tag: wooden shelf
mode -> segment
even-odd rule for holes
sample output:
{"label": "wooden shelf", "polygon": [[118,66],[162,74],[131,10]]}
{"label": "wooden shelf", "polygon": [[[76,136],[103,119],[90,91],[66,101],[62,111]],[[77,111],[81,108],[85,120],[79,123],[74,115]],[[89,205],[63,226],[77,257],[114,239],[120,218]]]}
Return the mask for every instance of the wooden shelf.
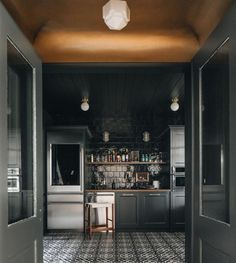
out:
{"label": "wooden shelf", "polygon": [[148,165],[146,164],[155,165],[159,165],[157,164],[161,165],[168,164],[165,162],[87,162],[88,165],[140,165],[144,164]]}

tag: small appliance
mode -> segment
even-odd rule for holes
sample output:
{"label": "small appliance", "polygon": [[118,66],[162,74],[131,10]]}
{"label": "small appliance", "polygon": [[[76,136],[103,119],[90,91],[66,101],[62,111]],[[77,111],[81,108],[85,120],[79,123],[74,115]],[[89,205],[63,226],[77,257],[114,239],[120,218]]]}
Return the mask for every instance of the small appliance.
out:
{"label": "small appliance", "polygon": [[158,180],[154,180],[153,182],[153,186],[155,189],[159,189],[160,187],[160,182]]}

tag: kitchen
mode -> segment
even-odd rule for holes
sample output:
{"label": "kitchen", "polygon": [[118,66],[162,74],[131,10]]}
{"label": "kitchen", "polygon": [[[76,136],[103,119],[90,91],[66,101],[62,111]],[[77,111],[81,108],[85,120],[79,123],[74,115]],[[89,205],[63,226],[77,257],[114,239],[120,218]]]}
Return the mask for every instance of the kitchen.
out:
{"label": "kitchen", "polygon": [[[235,261],[235,189],[235,111],[235,17],[236,7],[234,1],[215,1],[213,5],[211,0],[184,1],[171,1],[151,0],[146,2],[129,0],[131,19],[129,24],[129,9],[125,8],[126,22],[120,31],[111,31],[108,15],[101,16],[102,11],[109,11],[111,2],[101,1],[31,1],[27,2],[6,0],[0,3],[1,66],[0,75],[1,89],[0,118],[1,124],[0,145],[2,150],[0,156],[0,262],[11,262],[153,262],[217,262],[222,263]],[[105,232],[92,233],[102,229],[90,228],[93,223],[102,225]]]}
{"label": "kitchen", "polygon": [[[47,171],[45,178],[47,187],[45,207],[46,214],[45,221],[45,231],[47,236],[56,231],[78,230],[83,231],[87,229],[85,204],[91,202],[105,202],[114,203],[115,212],[114,217],[116,232],[169,232],[184,233],[185,219],[185,182],[184,92],[185,87],[184,66],[176,67],[170,70],[159,67],[146,68],[122,66],[104,67],[99,74],[96,67],[86,68],[75,66],[64,68],[63,73],[58,74],[58,66],[49,66],[45,66],[44,83],[45,88],[44,93],[45,135],[47,154]],[[92,224],[105,225],[105,208],[97,208],[92,215]],[[82,110],[83,99],[80,95],[80,100],[76,99],[80,94],[87,94],[89,107],[87,111]],[[174,98],[178,98],[177,111],[172,111],[171,106]],[[77,152],[73,158],[67,149],[77,146]],[[80,160],[80,165],[76,168],[71,159]],[[60,85],[60,91],[55,99],[55,90]],[[108,211],[109,219],[113,215],[110,207]],[[75,183],[75,173],[79,178],[79,182]],[[65,168],[66,159],[71,167]]]}

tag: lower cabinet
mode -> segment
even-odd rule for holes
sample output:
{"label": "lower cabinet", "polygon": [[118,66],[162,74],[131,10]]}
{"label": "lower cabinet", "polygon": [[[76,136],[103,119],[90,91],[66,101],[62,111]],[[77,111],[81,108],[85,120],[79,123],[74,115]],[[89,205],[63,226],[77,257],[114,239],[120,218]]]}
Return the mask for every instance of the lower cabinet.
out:
{"label": "lower cabinet", "polygon": [[170,211],[169,202],[169,192],[168,191],[159,193],[155,192],[152,193],[148,192],[136,192],[116,193],[116,230],[141,229],[151,229],[155,230],[162,229],[169,229],[169,215]]}
{"label": "lower cabinet", "polygon": [[173,231],[177,231],[184,230],[185,226],[185,191],[177,190],[172,192],[171,193],[171,230]]}
{"label": "lower cabinet", "polygon": [[139,193],[134,193],[131,192],[127,193],[116,193],[116,201],[115,205],[116,209],[116,229],[127,229],[127,228],[131,229],[135,229],[139,227],[139,212]]}
{"label": "lower cabinet", "polygon": [[160,193],[140,193],[141,199],[141,207],[140,222],[142,227],[146,229],[148,228],[155,229],[169,229],[169,216],[170,212],[169,201],[169,192],[164,192]]}

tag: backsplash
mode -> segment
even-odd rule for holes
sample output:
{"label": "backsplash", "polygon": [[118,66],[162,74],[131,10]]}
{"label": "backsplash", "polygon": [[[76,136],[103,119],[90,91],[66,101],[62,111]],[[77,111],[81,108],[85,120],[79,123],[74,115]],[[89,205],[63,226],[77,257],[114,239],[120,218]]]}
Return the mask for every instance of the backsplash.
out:
{"label": "backsplash", "polygon": [[135,179],[136,172],[144,172],[149,173],[149,182],[146,184],[152,184],[152,181],[157,179],[161,181],[161,188],[168,188],[169,184],[168,179],[169,179],[168,172],[164,166],[161,166],[161,170],[159,174],[156,174],[152,172],[148,172],[155,170],[155,166],[159,168],[159,165],[143,165],[145,164],[138,165],[134,165],[121,164],[117,165],[91,165],[89,171],[87,185],[88,189],[104,188],[111,189],[114,184],[116,189],[121,188],[129,188],[133,187],[133,186],[136,181],[136,177]]}

